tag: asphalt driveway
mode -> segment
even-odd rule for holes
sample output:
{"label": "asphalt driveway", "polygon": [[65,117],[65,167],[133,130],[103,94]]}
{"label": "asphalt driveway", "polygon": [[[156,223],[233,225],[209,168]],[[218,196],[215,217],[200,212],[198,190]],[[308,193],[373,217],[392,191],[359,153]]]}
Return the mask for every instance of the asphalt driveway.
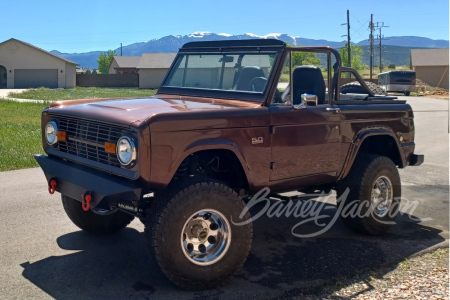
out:
{"label": "asphalt driveway", "polygon": [[[411,167],[401,171],[404,198],[419,202],[412,215],[408,212],[398,217],[398,225],[388,234],[380,238],[370,237],[353,233],[338,220],[326,234],[311,238],[298,238],[291,234],[292,227],[303,219],[295,218],[260,218],[254,224],[254,240],[251,252],[243,268],[229,284],[216,290],[200,292],[189,292],[177,288],[161,273],[148,256],[143,234],[143,225],[136,219],[128,228],[113,236],[97,237],[86,234],[73,225],[63,211],[59,195],[49,196],[41,169],[34,169],[0,172],[0,242],[0,294],[2,298],[67,299],[184,299],[207,298],[221,299],[238,298],[256,299],[292,296],[307,291],[313,292],[326,283],[333,283],[343,276],[351,276],[375,269],[382,265],[394,268],[404,259],[423,251],[448,245],[449,214],[448,157],[448,101],[421,97],[405,97],[415,110],[416,138],[416,152],[425,154],[426,161],[421,167]],[[313,221],[293,231],[298,234],[319,230]],[[255,207],[252,212],[256,212],[262,207]]]}

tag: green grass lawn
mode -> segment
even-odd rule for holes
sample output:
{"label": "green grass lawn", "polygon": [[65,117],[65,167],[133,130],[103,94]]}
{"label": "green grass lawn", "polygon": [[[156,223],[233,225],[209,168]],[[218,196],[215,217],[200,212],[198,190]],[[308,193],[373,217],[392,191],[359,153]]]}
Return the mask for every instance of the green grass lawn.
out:
{"label": "green grass lawn", "polygon": [[25,99],[46,100],[50,101],[65,100],[77,99],[100,98],[127,97],[147,97],[155,94],[156,90],[147,89],[127,88],[117,89],[119,88],[94,88],[96,87],[89,88],[77,87],[73,89],[55,89],[41,88],[29,90],[22,93],[11,93],[7,96],[14,98]]}
{"label": "green grass lawn", "polygon": [[0,171],[19,169],[24,168],[37,167],[38,165],[32,155],[38,153],[43,153],[40,126],[41,112],[49,103],[19,103],[0,99]]}

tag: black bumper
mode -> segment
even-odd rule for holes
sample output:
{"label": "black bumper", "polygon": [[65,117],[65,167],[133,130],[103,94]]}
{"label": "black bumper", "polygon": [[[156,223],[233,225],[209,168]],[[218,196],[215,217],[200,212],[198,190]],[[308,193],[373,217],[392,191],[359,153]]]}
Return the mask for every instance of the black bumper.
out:
{"label": "black bumper", "polygon": [[57,180],[56,191],[68,196],[79,201],[83,201],[83,196],[88,192],[92,195],[91,207],[97,208],[108,209],[110,205],[114,205],[119,201],[136,201],[140,200],[142,191],[138,185],[122,178],[85,167],[57,158],[50,157],[42,155],[33,155],[41,167],[45,175],[48,183],[51,179]]}
{"label": "black bumper", "polygon": [[409,166],[420,166],[424,161],[424,155],[416,154],[411,154],[409,162]]}

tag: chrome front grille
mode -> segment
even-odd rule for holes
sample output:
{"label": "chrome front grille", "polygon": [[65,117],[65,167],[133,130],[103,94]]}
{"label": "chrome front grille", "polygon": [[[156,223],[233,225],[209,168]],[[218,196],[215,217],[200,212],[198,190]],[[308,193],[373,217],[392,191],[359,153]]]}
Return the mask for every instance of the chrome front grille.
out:
{"label": "chrome front grille", "polygon": [[103,123],[68,117],[58,117],[58,130],[61,131],[66,132],[66,141],[58,141],[56,149],[63,152],[113,166],[119,167],[121,166],[117,158],[116,154],[112,154],[105,151],[105,142],[108,142],[116,144],[124,129],[120,127]]}

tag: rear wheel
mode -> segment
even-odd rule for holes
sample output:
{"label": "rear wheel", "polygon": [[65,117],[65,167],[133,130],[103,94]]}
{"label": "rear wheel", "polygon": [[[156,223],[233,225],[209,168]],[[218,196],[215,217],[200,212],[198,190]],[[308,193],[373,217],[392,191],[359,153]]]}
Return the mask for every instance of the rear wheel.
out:
{"label": "rear wheel", "polygon": [[[355,81],[341,86],[340,91],[343,94],[351,93],[354,94],[367,94],[367,92],[361,85],[358,81]],[[372,92],[376,95],[387,95],[387,92],[380,86],[376,84],[371,82],[365,81],[366,84]]]}
{"label": "rear wheel", "polygon": [[193,179],[168,187],[168,192],[156,197],[146,220],[145,235],[147,239],[150,253],[167,277],[179,286],[186,289],[195,290],[214,288],[223,284],[229,279],[241,268],[247,257],[251,246],[253,230],[251,223],[240,226],[234,225],[232,221],[241,222],[251,219],[248,211],[241,220],[239,216],[246,206],[241,198],[231,189],[225,185],[211,179]]}
{"label": "rear wheel", "polygon": [[114,233],[126,227],[134,218],[134,216],[128,214],[118,210],[111,211],[91,209],[87,211],[83,210],[81,202],[69,197],[65,195],[62,195],[62,202],[65,210],[68,216],[75,225],[88,232],[101,235]]}
{"label": "rear wheel", "polygon": [[337,193],[338,201],[338,205],[342,205],[341,218],[347,226],[358,232],[373,235],[381,235],[391,228],[399,211],[401,192],[400,176],[396,167],[392,160],[387,157],[378,155],[362,153],[358,155],[350,172],[344,180],[338,183]]}

